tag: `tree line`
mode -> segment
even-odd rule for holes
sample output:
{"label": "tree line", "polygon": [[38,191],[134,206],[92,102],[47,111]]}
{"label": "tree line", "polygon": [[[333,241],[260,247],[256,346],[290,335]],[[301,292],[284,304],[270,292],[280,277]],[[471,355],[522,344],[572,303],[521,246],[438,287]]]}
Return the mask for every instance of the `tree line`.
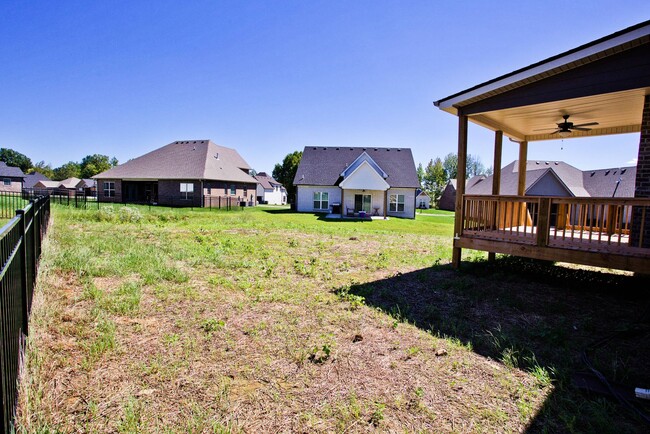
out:
{"label": "tree line", "polygon": [[[424,168],[421,162],[417,168],[417,173],[420,184],[425,192],[437,203],[444,189],[449,181],[457,178],[458,158],[457,154],[453,153],[449,153],[442,159],[439,157],[430,160]],[[486,169],[479,157],[469,154],[467,157],[465,179],[475,176],[480,175],[488,176],[492,174],[492,167]]]}
{"label": "tree line", "polygon": [[105,171],[117,165],[119,161],[114,157],[110,158],[108,155],[96,154],[88,155],[79,162],[70,161],[58,167],[54,168],[42,161],[33,164],[30,158],[23,154],[14,150],[7,148],[0,148],[0,161],[4,162],[9,166],[19,167],[24,173],[28,174],[38,172],[52,180],[58,181],[70,178],[90,178],[95,175]]}

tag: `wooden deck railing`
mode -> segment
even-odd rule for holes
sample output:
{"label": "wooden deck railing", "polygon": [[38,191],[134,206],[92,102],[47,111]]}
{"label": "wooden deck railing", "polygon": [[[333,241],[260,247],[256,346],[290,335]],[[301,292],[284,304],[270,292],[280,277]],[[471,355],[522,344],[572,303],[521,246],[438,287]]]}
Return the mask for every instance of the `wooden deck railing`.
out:
{"label": "wooden deck railing", "polygon": [[650,214],[650,199],[590,198],[577,198],[526,196],[500,196],[464,195],[462,218],[462,237],[512,242],[543,247],[551,247],[613,253],[650,255],[650,241],[648,237]]}

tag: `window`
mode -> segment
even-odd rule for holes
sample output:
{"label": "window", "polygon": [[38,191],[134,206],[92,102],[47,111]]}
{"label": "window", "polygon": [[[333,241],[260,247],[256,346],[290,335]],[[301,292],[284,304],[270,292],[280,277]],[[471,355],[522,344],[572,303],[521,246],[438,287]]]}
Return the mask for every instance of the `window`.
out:
{"label": "window", "polygon": [[248,188],[249,187],[245,186],[244,185],[243,192],[244,197],[248,196],[247,195],[247,192]]}
{"label": "window", "polygon": [[206,188],[207,192],[206,194],[210,196],[211,196],[211,187],[208,187]]}
{"label": "window", "polygon": [[11,179],[7,178],[5,178],[4,177],[3,182],[5,186],[10,186],[11,184]]}
{"label": "window", "polygon": [[180,183],[180,187],[181,199],[185,200],[189,200],[193,199],[194,185],[193,183]]}
{"label": "window", "polygon": [[329,207],[328,192],[314,192],[313,199],[313,205],[314,209],[329,209]]}
{"label": "window", "polygon": [[115,197],[115,182],[111,181],[107,181],[103,183],[104,197]]}
{"label": "window", "polygon": [[391,195],[390,196],[389,207],[389,211],[394,212],[403,212],[404,210],[404,201],[405,195],[393,194]]}
{"label": "window", "polygon": [[234,184],[230,186],[230,194],[232,195],[236,195],[236,187]]}

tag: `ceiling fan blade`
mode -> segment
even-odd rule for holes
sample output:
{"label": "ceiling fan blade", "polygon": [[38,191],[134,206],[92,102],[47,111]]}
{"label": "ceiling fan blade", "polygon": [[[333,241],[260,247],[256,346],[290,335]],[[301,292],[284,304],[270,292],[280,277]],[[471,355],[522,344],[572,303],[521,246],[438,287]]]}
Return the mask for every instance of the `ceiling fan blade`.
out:
{"label": "ceiling fan blade", "polygon": [[589,126],[593,126],[598,125],[600,124],[597,122],[591,122],[589,123],[577,124],[573,126],[573,128]]}
{"label": "ceiling fan blade", "polygon": [[553,135],[559,133],[560,131],[560,129],[556,129],[555,131],[549,134],[549,135]]}
{"label": "ceiling fan blade", "polygon": [[543,128],[541,129],[535,129],[531,131],[543,131],[554,130],[558,128]]}
{"label": "ceiling fan blade", "polygon": [[571,128],[572,130],[585,131],[589,131],[592,129],[590,128],[586,128],[573,126],[575,127]]}

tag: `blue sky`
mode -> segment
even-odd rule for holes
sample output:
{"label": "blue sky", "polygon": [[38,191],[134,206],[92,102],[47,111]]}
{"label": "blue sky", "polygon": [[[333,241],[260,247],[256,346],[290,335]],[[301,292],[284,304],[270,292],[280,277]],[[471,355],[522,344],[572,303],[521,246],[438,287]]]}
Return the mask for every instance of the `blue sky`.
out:
{"label": "blue sky", "polygon": [[[26,1],[2,0],[0,8],[0,147],[10,147],[29,156],[33,162],[44,160],[55,167],[93,153],[115,156],[122,162],[176,140],[205,139],[236,149],[257,171],[268,171],[288,153],[306,146],[387,146],[412,148],[417,164],[456,151],[456,118],[433,107],[433,101],[650,18],[650,1],[509,2],[505,1],[220,1]],[[562,160],[582,169],[628,165],[637,156],[638,134],[530,143],[529,159]],[[493,133],[477,127],[469,128],[469,152],[480,156],[486,166],[492,165]],[[517,145],[505,141],[503,165],[517,158]]]}

